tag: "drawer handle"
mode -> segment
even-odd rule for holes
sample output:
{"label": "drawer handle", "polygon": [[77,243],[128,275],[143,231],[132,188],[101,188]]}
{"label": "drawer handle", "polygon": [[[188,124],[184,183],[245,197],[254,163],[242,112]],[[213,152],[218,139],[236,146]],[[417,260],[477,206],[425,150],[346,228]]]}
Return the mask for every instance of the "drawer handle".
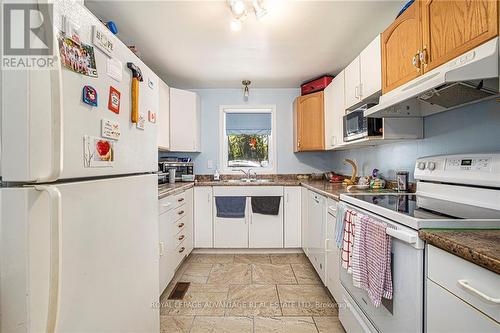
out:
{"label": "drawer handle", "polygon": [[178,212],[178,215],[182,215],[184,212],[184,210],[182,210]]}
{"label": "drawer handle", "polygon": [[178,237],[179,242],[180,241],[184,239],[185,237],[185,235],[180,235],[182,236]]}
{"label": "drawer handle", "polygon": [[160,252],[159,255],[162,256],[164,255],[164,242],[160,242],[159,244],[159,248]]}
{"label": "drawer handle", "polygon": [[182,253],[185,249],[185,247],[181,247],[181,249],[177,252]]}
{"label": "drawer handle", "polygon": [[500,298],[494,298],[487,295],[478,290],[471,286],[470,287],[469,281],[461,279],[463,280],[458,280],[458,283],[460,287],[461,287],[472,294],[476,295],[485,300],[488,302],[496,304],[500,304]]}
{"label": "drawer handle", "polygon": [[177,226],[180,228],[184,227],[184,223],[181,223]]}
{"label": "drawer handle", "polygon": [[180,204],[180,202],[184,201],[184,198],[180,198],[177,200]]}

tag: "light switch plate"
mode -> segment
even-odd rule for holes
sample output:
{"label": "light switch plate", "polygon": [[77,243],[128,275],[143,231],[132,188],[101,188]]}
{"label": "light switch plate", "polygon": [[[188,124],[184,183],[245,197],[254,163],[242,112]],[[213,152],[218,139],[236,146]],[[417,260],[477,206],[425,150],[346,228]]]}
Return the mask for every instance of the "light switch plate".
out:
{"label": "light switch plate", "polygon": [[212,169],[214,168],[213,164],[213,160],[208,160],[207,163],[207,167],[208,169]]}

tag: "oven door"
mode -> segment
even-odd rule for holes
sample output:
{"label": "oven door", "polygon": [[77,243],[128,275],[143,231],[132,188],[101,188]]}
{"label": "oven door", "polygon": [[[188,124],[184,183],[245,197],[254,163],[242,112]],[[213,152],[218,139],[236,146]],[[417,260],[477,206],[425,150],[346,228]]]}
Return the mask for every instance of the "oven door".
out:
{"label": "oven door", "polygon": [[424,276],[424,244],[418,237],[418,232],[394,222],[351,205],[346,204],[346,209],[351,209],[385,223],[394,227],[396,231],[391,232],[392,240],[391,259],[391,265],[393,285],[393,300],[383,299],[382,303],[377,309],[373,306],[365,290],[354,287],[352,281],[352,275],[342,268],[340,270],[340,277],[342,285],[361,311],[363,316],[380,332],[423,332],[423,302],[424,290],[423,286]]}

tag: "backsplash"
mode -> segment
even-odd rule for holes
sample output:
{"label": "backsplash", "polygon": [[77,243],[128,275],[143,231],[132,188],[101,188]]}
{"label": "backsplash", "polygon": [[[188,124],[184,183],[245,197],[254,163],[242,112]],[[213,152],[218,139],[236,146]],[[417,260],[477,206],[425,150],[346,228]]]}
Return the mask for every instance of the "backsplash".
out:
{"label": "backsplash", "polygon": [[345,158],[353,159],[357,162],[359,175],[370,175],[373,168],[378,168],[387,179],[395,179],[396,170],[406,170],[410,172],[410,179],[413,180],[413,171],[415,160],[420,157],[433,155],[487,152],[500,152],[500,103],[493,100],[456,109],[426,117],[424,121],[424,139],[350,150],[333,152],[331,158],[333,171],[343,174],[351,173],[351,166],[343,163]]}

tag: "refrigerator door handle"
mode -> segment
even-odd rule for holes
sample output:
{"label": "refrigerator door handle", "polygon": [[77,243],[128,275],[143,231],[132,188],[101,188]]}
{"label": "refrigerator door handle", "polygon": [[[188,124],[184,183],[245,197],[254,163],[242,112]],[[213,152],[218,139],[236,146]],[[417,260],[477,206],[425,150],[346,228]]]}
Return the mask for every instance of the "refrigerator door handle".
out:
{"label": "refrigerator door handle", "polygon": [[57,187],[48,185],[37,185],[33,187],[38,191],[46,192],[48,194],[50,203],[50,266],[49,289],[49,296],[47,320],[47,332],[51,333],[56,331],[59,308],[59,298],[60,292],[59,288],[60,270],[60,260],[61,238],[60,229],[62,217],[61,193]]}
{"label": "refrigerator door handle", "polygon": [[51,155],[52,155],[51,169],[48,175],[37,179],[38,183],[52,182],[58,180],[63,170],[63,148],[64,150],[63,141],[63,113],[62,108],[63,106],[61,81],[62,83],[61,70],[56,71],[51,71],[51,85],[58,88],[56,89],[52,89],[51,107],[52,119]]}

